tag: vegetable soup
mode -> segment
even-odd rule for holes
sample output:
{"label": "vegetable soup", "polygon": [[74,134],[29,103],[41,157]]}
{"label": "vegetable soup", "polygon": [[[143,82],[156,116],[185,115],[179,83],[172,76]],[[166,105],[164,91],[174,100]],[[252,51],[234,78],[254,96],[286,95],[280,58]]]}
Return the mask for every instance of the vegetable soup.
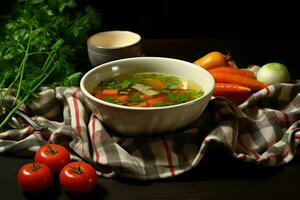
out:
{"label": "vegetable soup", "polygon": [[156,107],[174,105],[190,101],[199,97],[203,95],[204,93],[200,86],[189,80],[187,80],[181,77],[162,73],[157,73],[147,72],[145,73],[136,73],[117,76],[111,79],[106,81],[102,81],[93,89],[92,94],[96,97],[100,99],[108,102],[127,106],[144,107]]}

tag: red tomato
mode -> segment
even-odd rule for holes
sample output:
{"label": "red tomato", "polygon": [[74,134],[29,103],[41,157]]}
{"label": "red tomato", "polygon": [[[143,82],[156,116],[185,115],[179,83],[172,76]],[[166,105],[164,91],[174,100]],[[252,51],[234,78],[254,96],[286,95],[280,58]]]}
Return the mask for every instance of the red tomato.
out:
{"label": "red tomato", "polygon": [[36,152],[34,159],[35,162],[38,162],[46,164],[51,170],[54,174],[55,172],[59,173],[62,168],[68,163],[70,162],[70,154],[68,150],[63,146],[55,144],[47,144],[43,146]]}
{"label": "red tomato", "polygon": [[53,179],[52,173],[48,166],[42,163],[27,163],[20,168],[18,172],[17,179],[18,184],[21,186],[24,191],[31,192],[39,192],[43,191],[48,188],[51,184]]}
{"label": "red tomato", "polygon": [[72,162],[68,164],[61,170],[59,178],[61,186],[66,190],[69,192],[77,194],[81,194],[89,192],[96,186],[96,179],[97,177],[95,169],[89,164],[84,162]]}

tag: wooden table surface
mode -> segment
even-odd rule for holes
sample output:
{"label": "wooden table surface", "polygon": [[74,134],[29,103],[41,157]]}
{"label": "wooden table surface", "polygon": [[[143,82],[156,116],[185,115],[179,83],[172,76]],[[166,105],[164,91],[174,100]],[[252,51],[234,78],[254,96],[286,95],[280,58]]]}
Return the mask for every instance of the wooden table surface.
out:
{"label": "wooden table surface", "polygon": [[[118,180],[108,179],[99,177],[96,189],[92,192],[83,196],[73,196],[62,190],[58,184],[54,184],[50,189],[43,193],[39,194],[32,194],[24,193],[18,186],[16,182],[16,177],[18,169],[26,162],[32,161],[32,158],[20,158],[0,155],[0,200],[45,199],[105,199],[109,200],[116,199],[168,199],[173,200],[180,199],[199,200],[205,199],[209,200],[224,199],[298,199],[300,184],[300,156],[296,155],[294,159],[289,163],[283,166],[275,167],[266,167],[258,166],[233,159],[227,150],[217,145],[212,145],[203,159],[200,161],[199,166],[184,174],[175,178],[153,181],[140,181],[124,179]],[[225,39],[148,39],[143,41],[143,50],[145,55],[150,56],[164,56],[178,58],[189,61],[193,61],[211,50],[230,51],[239,65],[246,66],[249,64],[256,64],[260,65],[272,61],[282,62],[288,66],[294,78],[300,77],[296,67],[298,67],[296,51],[300,40],[295,39],[269,38],[252,38],[236,39],[229,38]]]}

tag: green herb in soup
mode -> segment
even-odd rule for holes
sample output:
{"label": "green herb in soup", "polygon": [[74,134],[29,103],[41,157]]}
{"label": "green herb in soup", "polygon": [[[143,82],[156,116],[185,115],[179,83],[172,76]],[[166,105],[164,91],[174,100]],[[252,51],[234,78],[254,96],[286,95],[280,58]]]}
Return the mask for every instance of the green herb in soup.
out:
{"label": "green herb in soup", "polygon": [[167,74],[159,73],[135,73],[133,74],[129,74],[117,76],[112,79],[105,81],[101,81],[94,89],[92,93],[96,97],[105,101],[113,103],[127,106],[144,107],[158,107],[165,106],[174,105],[190,101],[203,95],[203,90],[197,85],[191,81],[182,78],[177,76]]}

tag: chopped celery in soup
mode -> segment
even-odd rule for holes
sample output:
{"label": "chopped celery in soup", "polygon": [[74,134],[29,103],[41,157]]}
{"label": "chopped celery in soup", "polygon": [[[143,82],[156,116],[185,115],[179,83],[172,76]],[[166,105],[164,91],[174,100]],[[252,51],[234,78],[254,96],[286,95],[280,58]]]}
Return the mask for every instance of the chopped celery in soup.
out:
{"label": "chopped celery in soup", "polygon": [[112,79],[106,81],[102,81],[96,86],[92,92],[94,96],[105,101],[113,103],[127,106],[146,107],[151,107],[166,106],[178,104],[190,101],[203,95],[203,91],[200,87],[190,80],[186,80],[180,77],[172,75],[161,73],[135,73],[133,74],[129,74],[117,76]]}

